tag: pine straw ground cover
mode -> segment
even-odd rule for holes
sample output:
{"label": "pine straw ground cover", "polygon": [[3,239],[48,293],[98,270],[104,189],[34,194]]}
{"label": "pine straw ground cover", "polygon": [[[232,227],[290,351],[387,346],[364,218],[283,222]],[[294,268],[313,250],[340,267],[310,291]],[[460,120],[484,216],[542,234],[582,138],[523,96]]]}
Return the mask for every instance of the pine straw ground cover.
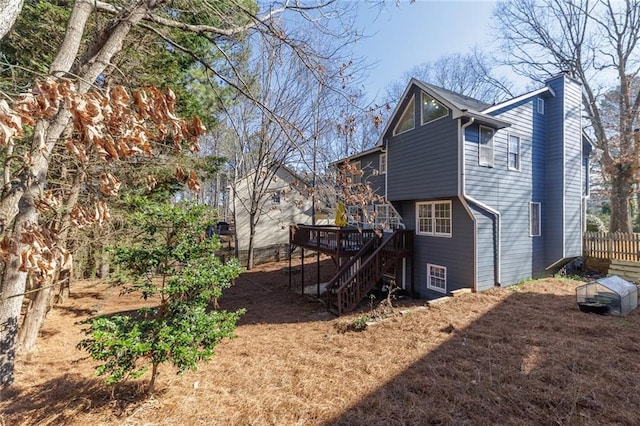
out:
{"label": "pine straw ground cover", "polygon": [[343,332],[345,325],[357,319],[362,313],[340,318],[328,315],[321,304],[287,290],[287,278],[282,263],[268,265],[244,274],[220,302],[226,308],[246,307],[248,311],[237,330],[237,338],[221,343],[213,362],[179,377],[165,365],[158,380],[158,394],[142,399],[139,384],[122,385],[111,400],[109,389],[93,376],[92,360],[76,361],[84,355],[73,347],[81,337],[74,323],[95,311],[103,313],[132,309],[139,300],[117,296],[117,290],[105,292],[105,284],[94,282],[78,283],[68,304],[53,311],[39,343],[41,350],[30,359],[20,359],[17,365],[17,383],[0,401],[0,425],[60,424],[83,425],[311,425],[526,424],[638,424],[640,417],[640,314],[637,310],[625,318],[580,313],[576,308],[574,290],[580,281],[547,279],[477,294],[469,294],[429,307],[397,307],[394,315],[367,327],[363,332]]}

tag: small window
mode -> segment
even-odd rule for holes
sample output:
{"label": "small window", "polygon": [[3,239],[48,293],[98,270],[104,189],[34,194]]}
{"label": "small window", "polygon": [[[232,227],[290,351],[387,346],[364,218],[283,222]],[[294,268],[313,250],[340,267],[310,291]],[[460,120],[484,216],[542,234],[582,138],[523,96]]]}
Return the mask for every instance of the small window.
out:
{"label": "small window", "polygon": [[513,135],[509,135],[508,140],[508,168],[511,170],[520,170],[520,138]]}
{"label": "small window", "polygon": [[443,293],[447,293],[446,286],[446,267],[431,264],[427,264],[427,288],[431,290],[437,291]]}
{"label": "small window", "polygon": [[394,130],[394,135],[397,135],[413,129],[415,128],[415,98],[416,97],[412,96]]}
{"label": "small window", "polygon": [[421,93],[422,101],[422,125],[426,124],[433,121],[443,117],[448,116],[449,112],[448,108],[428,94],[424,92]]}
{"label": "small window", "polygon": [[362,162],[358,161],[357,162],[353,162],[352,165],[354,169],[354,173],[350,174],[352,184],[358,184],[362,183],[362,176],[363,174],[361,168],[361,163]]}
{"label": "small window", "polygon": [[544,99],[540,98],[538,98],[537,101],[537,112],[540,114],[544,114]]}
{"label": "small window", "polygon": [[437,202],[424,202],[416,204],[417,211],[416,218],[416,231],[418,235],[423,235],[447,237],[451,236],[451,201],[439,201]]}
{"label": "small window", "polygon": [[479,131],[479,165],[493,167],[494,163],[494,138],[495,130],[488,127],[480,126]]}
{"label": "small window", "polygon": [[541,203],[537,202],[529,202],[530,228],[530,236],[534,237],[535,236],[541,236]]}
{"label": "small window", "polygon": [[387,155],[386,153],[382,153],[379,157],[379,173],[381,174],[385,174],[387,171]]}
{"label": "small window", "polygon": [[281,202],[281,190],[280,192],[279,190],[272,193],[272,203],[275,204],[280,204]]}

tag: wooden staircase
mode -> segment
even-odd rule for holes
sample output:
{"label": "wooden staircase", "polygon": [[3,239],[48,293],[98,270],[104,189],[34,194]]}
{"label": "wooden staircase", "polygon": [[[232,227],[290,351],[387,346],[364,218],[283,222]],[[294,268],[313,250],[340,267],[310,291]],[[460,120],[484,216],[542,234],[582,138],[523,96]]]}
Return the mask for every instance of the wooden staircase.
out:
{"label": "wooden staircase", "polygon": [[403,258],[411,257],[413,249],[413,231],[396,230],[388,239],[374,238],[368,241],[347,263],[342,266],[338,272],[327,285],[327,308],[332,312],[339,315],[349,312],[356,308],[367,293],[377,285],[386,273],[400,265]]}

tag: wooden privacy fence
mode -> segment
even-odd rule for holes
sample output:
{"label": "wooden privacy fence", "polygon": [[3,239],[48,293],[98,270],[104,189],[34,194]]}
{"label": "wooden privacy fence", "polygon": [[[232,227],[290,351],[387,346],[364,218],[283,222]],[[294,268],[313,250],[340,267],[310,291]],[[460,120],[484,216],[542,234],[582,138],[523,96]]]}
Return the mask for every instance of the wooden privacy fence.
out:
{"label": "wooden privacy fence", "polygon": [[619,232],[612,233],[604,232],[586,232],[584,235],[584,241],[583,248],[585,257],[592,257],[606,259],[613,259],[631,261],[637,262],[640,261],[640,234],[636,233],[631,234]]}

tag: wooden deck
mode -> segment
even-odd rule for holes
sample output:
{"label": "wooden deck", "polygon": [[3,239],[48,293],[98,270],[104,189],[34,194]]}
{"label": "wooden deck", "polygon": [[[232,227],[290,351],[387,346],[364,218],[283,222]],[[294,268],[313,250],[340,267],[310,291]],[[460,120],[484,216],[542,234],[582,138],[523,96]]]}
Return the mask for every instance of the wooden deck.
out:
{"label": "wooden deck", "polygon": [[295,225],[290,227],[290,245],[312,250],[329,255],[336,259],[351,257],[356,253],[370,240],[377,237],[377,233],[373,230],[350,228],[345,228],[334,226],[308,225]]}

